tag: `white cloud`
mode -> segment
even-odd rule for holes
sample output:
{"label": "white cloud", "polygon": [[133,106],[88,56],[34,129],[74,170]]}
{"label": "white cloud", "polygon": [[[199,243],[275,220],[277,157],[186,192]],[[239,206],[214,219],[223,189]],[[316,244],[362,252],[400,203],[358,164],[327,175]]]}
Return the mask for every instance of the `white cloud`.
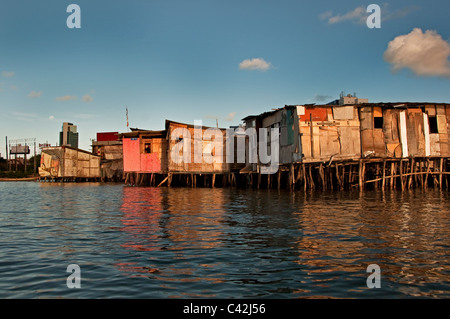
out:
{"label": "white cloud", "polygon": [[231,122],[232,121],[233,121],[236,115],[236,112],[232,112],[230,113],[229,113],[225,119],[225,121]]}
{"label": "white cloud", "polygon": [[362,7],[358,7],[353,10],[342,15],[329,16],[328,21],[329,24],[333,24],[342,22],[347,21],[354,21],[360,23],[365,22],[368,16],[365,8],[361,6]]}
{"label": "white cloud", "polygon": [[332,15],[332,11],[328,11],[321,13],[319,16],[320,19],[323,20],[327,19],[331,17],[332,17],[333,13]]}
{"label": "white cloud", "polygon": [[88,94],[87,94],[83,96],[82,99],[83,102],[92,102],[93,100],[93,98]]}
{"label": "white cloud", "polygon": [[381,19],[382,21],[386,21],[394,19],[401,18],[411,13],[420,9],[420,7],[418,6],[413,5],[391,12],[389,8],[389,4],[387,3],[383,5],[382,10]]}
{"label": "white cloud", "polygon": [[52,115],[50,115],[49,118],[49,120],[53,120],[56,118]]}
{"label": "white cloud", "polygon": [[2,76],[7,77],[13,77],[15,74],[15,72],[11,71],[3,71],[2,74]]}
{"label": "white cloud", "polygon": [[243,70],[255,70],[266,71],[272,67],[270,62],[266,62],[264,59],[260,58],[254,58],[252,59],[248,59],[244,60],[239,64],[239,68]]}
{"label": "white cloud", "polygon": [[65,96],[57,97],[56,98],[57,101],[65,101],[76,100],[76,96],[66,95]]}
{"label": "white cloud", "polygon": [[28,97],[33,98],[37,98],[41,96],[42,95],[42,91],[36,92],[38,91],[31,91],[28,95]]}
{"label": "white cloud", "polygon": [[409,69],[418,76],[435,76],[450,77],[450,43],[444,40],[436,31],[430,30],[423,31],[419,28],[415,28],[408,34],[398,36],[388,43],[388,47],[384,54],[384,59],[392,65],[392,70],[395,72],[405,68]]}
{"label": "white cloud", "polygon": [[[360,6],[344,14],[339,14],[333,15],[332,11],[328,11],[324,12],[319,15],[319,19],[328,21],[328,24],[333,24],[350,21],[351,22],[363,25],[367,25],[366,24],[367,19],[372,12],[367,12],[367,7]],[[393,11],[391,11],[388,3],[384,3],[381,8],[381,22],[404,17],[414,11],[419,10],[419,7],[414,5],[403,8]]]}

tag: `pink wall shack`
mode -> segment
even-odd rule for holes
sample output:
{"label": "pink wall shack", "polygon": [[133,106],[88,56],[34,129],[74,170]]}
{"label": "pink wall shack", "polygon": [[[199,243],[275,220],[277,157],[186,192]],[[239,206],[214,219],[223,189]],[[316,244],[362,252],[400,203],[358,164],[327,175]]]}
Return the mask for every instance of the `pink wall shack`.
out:
{"label": "pink wall shack", "polygon": [[140,138],[123,138],[123,154],[124,172],[156,173],[161,172],[162,168],[161,165],[161,161],[157,153],[140,153]]}

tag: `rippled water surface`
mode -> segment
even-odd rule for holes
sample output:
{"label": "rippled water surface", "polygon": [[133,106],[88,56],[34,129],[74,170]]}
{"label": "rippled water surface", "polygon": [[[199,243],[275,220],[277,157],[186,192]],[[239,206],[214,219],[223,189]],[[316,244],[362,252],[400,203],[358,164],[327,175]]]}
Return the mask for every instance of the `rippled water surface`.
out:
{"label": "rippled water surface", "polygon": [[[417,190],[402,192],[324,192],[310,193],[267,190],[190,188],[143,188],[104,184],[71,184],[20,182],[2,182],[0,186],[0,298],[304,298],[408,298],[417,297],[450,298],[450,262],[449,247],[450,208],[448,191],[430,190]],[[78,264],[81,270],[81,288],[68,289],[66,282],[70,273],[66,272],[68,264]],[[369,264],[377,264],[381,269],[381,288],[368,289],[366,282],[369,275],[366,271]]]}

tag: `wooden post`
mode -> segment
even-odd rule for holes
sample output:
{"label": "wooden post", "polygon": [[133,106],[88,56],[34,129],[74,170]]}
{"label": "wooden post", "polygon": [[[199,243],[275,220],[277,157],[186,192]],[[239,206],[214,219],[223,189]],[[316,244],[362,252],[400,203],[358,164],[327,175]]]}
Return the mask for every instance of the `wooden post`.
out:
{"label": "wooden post", "polygon": [[278,171],[277,182],[278,183],[277,186],[279,190],[281,187],[281,166]]}
{"label": "wooden post", "polygon": [[312,113],[310,113],[310,138],[311,154],[311,158],[314,158],[314,143],[313,132],[313,128]]}
{"label": "wooden post", "polygon": [[335,170],[336,170],[335,172],[337,181],[338,189],[341,189],[342,183],[341,185],[341,180],[339,174],[339,168],[338,163],[335,163]]}
{"label": "wooden post", "polygon": [[415,162],[414,158],[411,158],[411,162],[409,172],[410,170],[411,175],[409,176],[408,185],[408,189],[411,189],[412,185],[412,180],[416,178],[415,171]]}
{"label": "wooden post", "polygon": [[334,188],[333,178],[332,171],[332,167],[328,165],[326,168],[328,175],[327,173],[327,178],[324,178],[327,180],[328,177],[328,182],[326,181],[332,191]]}
{"label": "wooden post", "polygon": [[293,191],[295,188],[295,183],[294,179],[295,173],[295,169],[293,163],[291,163],[290,168],[290,177],[289,179],[290,187]]}
{"label": "wooden post", "polygon": [[172,173],[168,173],[168,184],[167,182],[169,188],[170,186],[171,188],[172,177]]}
{"label": "wooden post", "polygon": [[391,162],[390,177],[390,188],[392,191],[394,183],[395,166],[395,161],[393,161]]}
{"label": "wooden post", "polygon": [[305,192],[307,189],[307,181],[306,170],[305,165],[306,164],[302,163],[302,171],[303,175],[304,187]]}
{"label": "wooden post", "polygon": [[[435,174],[430,174],[433,180],[433,184],[435,188],[437,185],[437,179]],[[432,160],[433,164],[432,172],[436,172],[436,160],[434,159]]]}
{"label": "wooden post", "polygon": [[321,178],[322,183],[322,187],[323,191],[325,191],[327,186],[326,185],[325,178],[324,174],[323,163],[320,163],[319,169],[319,173]]}
{"label": "wooden post", "polygon": [[348,182],[350,186],[351,186],[351,185],[353,181],[353,175],[352,177],[353,170],[353,166],[350,162],[349,169],[349,173]]}
{"label": "wooden post", "polygon": [[419,162],[419,173],[420,171],[419,180],[422,188],[424,187],[423,170],[423,160],[422,158]]}
{"label": "wooden post", "polygon": [[359,162],[359,187],[360,191],[362,191],[364,186],[363,183],[363,175],[362,177],[363,171],[363,163],[361,159]]}
{"label": "wooden post", "polygon": [[309,167],[309,174],[310,180],[311,190],[315,189],[315,185],[314,180],[312,174],[312,164],[310,164]]}
{"label": "wooden post", "polygon": [[258,174],[257,187],[257,189],[260,189],[261,181],[261,172],[256,173]]}
{"label": "wooden post", "polygon": [[442,175],[443,171],[443,159],[441,156],[440,160],[439,171],[440,175],[439,173],[439,186],[441,190],[442,188],[442,181],[443,173]]}
{"label": "wooden post", "polygon": [[383,164],[382,179],[382,183],[381,187],[384,192],[385,189],[385,176],[386,164],[386,160],[383,160]]}
{"label": "wooden post", "polygon": [[159,187],[165,182],[168,180],[169,176],[166,176],[163,180],[163,181],[158,184],[157,187]]}
{"label": "wooden post", "polygon": [[215,184],[216,174],[213,174],[212,177],[212,183],[211,188],[215,188]]}
{"label": "wooden post", "polygon": [[401,188],[402,192],[404,190],[403,175],[403,161],[404,160],[400,159],[400,169],[399,167],[400,173],[399,171],[400,175]]}

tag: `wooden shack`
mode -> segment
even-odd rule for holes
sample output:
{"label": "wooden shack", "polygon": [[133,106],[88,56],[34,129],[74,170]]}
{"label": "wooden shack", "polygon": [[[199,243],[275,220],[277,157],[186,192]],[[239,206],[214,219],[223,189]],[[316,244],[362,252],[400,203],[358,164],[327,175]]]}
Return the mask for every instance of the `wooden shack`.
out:
{"label": "wooden shack", "polygon": [[390,158],[424,157],[433,156],[450,156],[448,120],[447,114],[450,105],[442,104],[418,103],[366,103],[358,106],[361,126],[361,149],[363,157]]}
{"label": "wooden shack", "polygon": [[119,138],[122,138],[123,148],[124,173],[132,172],[139,173],[158,173],[162,174],[167,172],[167,152],[166,131],[134,130],[135,131],[119,134]]}
{"label": "wooden shack", "polygon": [[336,160],[348,160],[360,158],[361,153],[359,133],[360,124],[357,111],[354,106],[344,105],[304,105],[297,108],[299,131],[301,138],[302,158],[302,162],[312,162]]}
{"label": "wooden shack", "polygon": [[97,134],[97,139],[92,142],[92,149],[93,153],[101,157],[101,165],[100,163],[101,175],[102,181],[122,181],[123,177],[123,149],[122,140],[119,140],[118,136],[118,132],[102,132]]}
{"label": "wooden shack", "polygon": [[[243,119],[247,127],[255,127],[259,133],[259,128],[266,128],[270,136],[270,128],[279,128],[279,164],[287,164],[301,162],[313,162],[328,161],[332,158],[337,159],[358,159],[361,155],[359,132],[359,122],[357,109],[352,106],[324,105],[286,105],[285,107],[261,114],[257,116],[250,116]],[[270,143],[270,137],[267,142]]]}
{"label": "wooden shack", "polygon": [[39,169],[39,174],[41,178],[47,178],[59,180],[69,179],[68,180],[86,179],[93,180],[101,177],[100,168],[100,156],[91,153],[87,151],[66,146],[57,146],[55,147],[51,147],[43,148],[41,152],[41,161]]}
{"label": "wooden shack", "polygon": [[[168,152],[168,172],[173,173],[206,174],[223,173],[229,173],[230,167],[226,158],[226,129],[201,126],[197,127],[193,125],[166,120],[166,124]],[[174,152],[178,146],[180,153]],[[188,156],[182,158],[179,156]]]}

